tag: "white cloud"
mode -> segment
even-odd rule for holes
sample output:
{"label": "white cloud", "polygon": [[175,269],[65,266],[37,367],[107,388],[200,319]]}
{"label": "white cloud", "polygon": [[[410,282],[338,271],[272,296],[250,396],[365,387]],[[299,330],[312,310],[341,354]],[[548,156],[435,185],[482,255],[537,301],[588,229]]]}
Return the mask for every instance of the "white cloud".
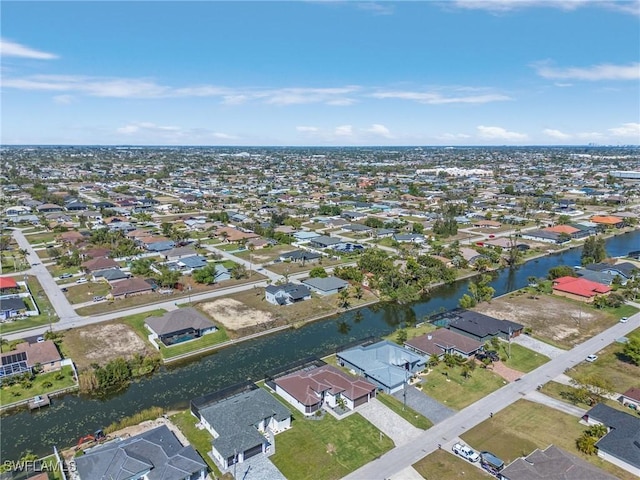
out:
{"label": "white cloud", "polygon": [[481,104],[493,102],[511,100],[511,97],[499,94],[490,94],[463,96],[444,96],[439,93],[429,92],[403,91],[379,91],[372,94],[372,97],[380,99],[399,99],[416,101],[420,103],[437,105],[442,104],[464,103],[471,104]]}
{"label": "white cloud", "polygon": [[626,65],[601,64],[588,67],[578,67],[556,68],[549,66],[548,62],[542,62],[533,65],[539,75],[545,78],[549,79],[597,81],[604,80],[636,80],[640,79],[640,63],[634,63]]}
{"label": "white cloud", "polygon": [[436,135],[435,138],[439,140],[453,141],[454,140],[463,140],[471,138],[471,135],[460,133],[455,134],[453,133],[443,133],[445,134]]}
{"label": "white cloud", "polygon": [[135,143],[160,144],[207,144],[211,139],[224,140],[237,140],[241,137],[222,132],[218,132],[200,128],[184,128],[179,126],[169,125],[161,125],[151,122],[134,122],[115,129],[115,132],[122,137],[127,137],[127,140]]}
{"label": "white cloud", "polygon": [[[504,13],[527,8],[553,8],[568,11],[572,11],[584,7],[594,7],[603,8],[629,14],[636,15],[640,15],[640,3],[635,0],[525,0],[457,0],[451,3],[458,8],[474,10],[484,10],[493,13]],[[448,2],[443,4],[447,6],[451,6]]]}
{"label": "white cloud", "polygon": [[572,87],[573,85],[572,83],[568,83],[556,82],[553,84],[557,87],[564,88]]}
{"label": "white cloud", "polygon": [[239,137],[232,135],[220,132],[214,132],[212,136],[215,138],[219,139],[228,140],[235,140],[239,138]]}
{"label": "white cloud", "polygon": [[484,139],[498,140],[515,141],[524,141],[528,139],[528,135],[520,133],[508,131],[502,127],[490,126],[485,126],[481,125],[477,127],[480,137]]}
{"label": "white cloud", "polygon": [[59,58],[57,55],[50,53],[36,50],[18,43],[10,41],[6,39],[0,39],[0,56],[5,57],[17,57],[33,59],[46,60],[56,59]]}
{"label": "white cloud", "polygon": [[611,135],[618,137],[624,137],[635,138],[636,142],[640,143],[640,123],[626,123],[621,125],[623,126],[608,129]]}
{"label": "white cloud", "polygon": [[334,134],[337,136],[352,136],[353,134],[353,129],[352,125],[344,125],[336,127]]}
{"label": "white cloud", "polygon": [[543,132],[546,135],[552,138],[559,140],[566,140],[572,137],[571,136],[571,135],[565,133],[559,130],[555,129],[544,129]]}
{"label": "white cloud", "polygon": [[369,133],[373,134],[377,136],[381,136],[387,138],[392,138],[392,136],[388,128],[385,126],[381,124],[373,124],[370,128],[366,130]]}
{"label": "white cloud", "polygon": [[57,95],[53,97],[53,101],[58,104],[69,104],[73,102],[75,98],[71,95],[66,95],[62,94],[64,95]]}
{"label": "white cloud", "polygon": [[358,8],[368,11],[376,15],[392,15],[395,10],[393,4],[388,3],[366,2],[358,2],[357,4]]}
{"label": "white cloud", "polygon": [[310,126],[296,126],[296,130],[299,132],[310,133],[314,133],[319,131],[320,130],[316,127]]}

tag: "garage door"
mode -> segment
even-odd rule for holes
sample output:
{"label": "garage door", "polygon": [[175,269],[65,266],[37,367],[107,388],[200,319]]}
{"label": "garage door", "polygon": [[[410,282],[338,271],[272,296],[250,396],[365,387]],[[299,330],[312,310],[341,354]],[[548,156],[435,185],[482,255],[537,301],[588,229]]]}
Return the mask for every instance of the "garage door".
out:
{"label": "garage door", "polygon": [[261,453],[262,453],[262,444],[260,444],[245,451],[244,454],[244,458],[245,460]]}
{"label": "garage door", "polygon": [[356,407],[357,407],[368,402],[368,396],[364,396],[355,400],[354,405]]}

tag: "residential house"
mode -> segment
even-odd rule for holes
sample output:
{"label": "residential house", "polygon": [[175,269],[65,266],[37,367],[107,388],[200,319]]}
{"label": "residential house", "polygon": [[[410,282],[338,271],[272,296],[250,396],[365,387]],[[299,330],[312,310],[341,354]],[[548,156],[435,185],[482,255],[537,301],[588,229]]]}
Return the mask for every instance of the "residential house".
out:
{"label": "residential house", "polygon": [[315,238],[320,237],[321,235],[315,232],[304,231],[301,231],[293,233],[293,237],[300,243],[305,243],[310,241]]}
{"label": "residential house", "polygon": [[364,233],[371,233],[373,229],[370,227],[366,225],[355,223],[351,224],[343,225],[342,230],[344,231],[353,233],[357,234]]}
{"label": "residential house", "polygon": [[623,393],[619,399],[620,402],[624,405],[635,410],[640,411],[640,388],[636,387],[631,387]]}
{"label": "residential house", "polygon": [[539,242],[556,244],[563,243],[570,241],[570,238],[563,237],[560,233],[552,232],[544,230],[536,229],[538,230],[533,230],[522,233],[522,238],[531,240]]}
{"label": "residential house", "polygon": [[114,299],[123,298],[135,295],[147,294],[152,292],[152,286],[144,280],[139,278],[134,277],[124,280],[120,280],[112,283],[112,289],[110,293]]}
{"label": "residential house", "polygon": [[588,280],[582,277],[575,277],[565,276],[553,280],[553,285],[552,290],[554,294],[576,300],[591,303],[597,295],[607,295],[611,292],[611,288],[605,285]]}
{"label": "residential house", "polygon": [[114,260],[110,258],[102,257],[84,261],[81,265],[84,271],[89,272],[89,273],[95,271],[102,270],[119,268],[119,264]]}
{"label": "residential house", "polygon": [[521,457],[517,459],[500,471],[500,478],[504,480],[616,480],[616,477],[605,472],[592,464],[551,444],[544,450],[537,449],[525,458]]}
{"label": "residential house", "polygon": [[335,294],[349,286],[348,282],[336,277],[331,276],[324,278],[310,278],[302,281],[302,283],[308,287],[313,291],[321,295],[330,295]]}
{"label": "residential house", "polygon": [[42,342],[33,343],[23,342],[17,344],[15,350],[4,353],[0,355],[1,362],[0,371],[0,381],[5,377],[13,375],[17,375],[32,370],[37,364],[45,372],[57,371],[61,369],[61,363],[62,359],[58,350],[55,344],[52,340],[46,340]]}
{"label": "residential house", "polygon": [[365,213],[353,211],[344,211],[339,215],[344,219],[345,219],[349,221],[356,221],[361,219],[366,218],[367,215]]}
{"label": "residential house", "polygon": [[430,357],[428,356],[435,355],[441,358],[446,354],[452,354],[467,358],[471,357],[483,348],[483,343],[462,334],[444,328],[440,328],[432,332],[410,339],[404,343],[405,347],[414,352],[420,355]]}
{"label": "residential house", "polygon": [[24,302],[21,298],[15,297],[17,298],[0,298],[0,319],[4,320],[21,315],[22,314],[27,311],[27,307]]}
{"label": "residential house", "polygon": [[400,390],[413,374],[424,369],[426,361],[424,357],[388,341],[383,341],[364,346],[360,346],[336,353],[339,364],[352,370],[357,374],[372,382],[380,389],[387,393],[392,393]]}
{"label": "residential house", "polygon": [[58,235],[58,239],[63,243],[71,244],[74,245],[86,239],[80,232],[76,231],[66,231],[68,232],[63,232]]}
{"label": "residential house", "polygon": [[183,269],[191,271],[202,268],[208,265],[207,258],[197,254],[192,256],[184,257],[175,262]]}
{"label": "residential house", "polygon": [[613,216],[603,216],[599,215],[597,216],[591,217],[590,221],[597,224],[602,227],[607,228],[620,228],[624,227],[625,222],[624,218]]}
{"label": "residential house", "polygon": [[45,203],[38,206],[36,208],[39,213],[46,213],[59,212],[63,211],[63,208],[59,205],[49,203]]}
{"label": "residential house", "polygon": [[145,326],[151,333],[150,339],[154,340],[159,339],[166,347],[187,340],[199,338],[207,334],[217,331],[217,327],[210,319],[206,317],[194,308],[188,307],[167,312],[162,317],[149,317],[145,319]]}
{"label": "residential house", "polygon": [[392,236],[394,240],[400,243],[424,243],[426,240],[425,236],[421,234],[409,233],[394,233]]}
{"label": "residential house", "polygon": [[301,250],[297,250],[290,252],[284,253],[280,255],[279,260],[283,261],[300,262],[303,264],[317,262],[323,256],[318,253]]}
{"label": "residential house", "polygon": [[636,265],[630,262],[624,262],[613,264],[602,262],[600,263],[595,263],[586,265],[585,269],[592,271],[603,273],[613,277],[618,276],[623,284],[634,277],[640,270]]}
{"label": "residential house", "polygon": [[93,281],[99,281],[101,278],[110,283],[116,281],[126,279],[131,275],[124,272],[118,268],[111,268],[109,269],[93,271],[92,276]]}
{"label": "residential house", "polygon": [[305,415],[311,415],[321,409],[324,404],[332,408],[342,405],[349,410],[353,410],[357,407],[368,402],[376,393],[376,386],[360,378],[353,377],[330,365],[325,365],[320,367],[298,371],[274,380],[275,391],[295,408]]}
{"label": "residential house", "polygon": [[507,340],[510,338],[520,335],[524,327],[523,325],[507,320],[502,320],[469,310],[456,310],[451,312],[453,318],[449,323],[447,328],[453,331],[467,336],[484,344],[484,343],[492,338],[497,337]]}
{"label": "residential house", "polygon": [[6,293],[10,293],[15,290],[19,288],[17,283],[15,279],[10,277],[0,277],[0,293],[4,294]]}
{"label": "residential house", "polygon": [[326,236],[318,236],[310,239],[310,243],[312,247],[323,249],[335,246],[343,241],[338,238]]}
{"label": "residential house", "polygon": [[165,424],[151,430],[126,438],[106,443],[86,450],[83,455],[74,458],[78,480],[144,479],[149,480],[155,479],[170,480],[206,480],[207,476],[207,465],[191,445],[183,445],[172,431]]}
{"label": "residential house", "polygon": [[503,225],[499,222],[490,220],[481,219],[479,220],[474,220],[473,223],[473,227],[480,228],[488,228],[497,229],[501,227]]}
{"label": "residential house", "polygon": [[174,248],[164,253],[165,259],[169,261],[175,261],[180,259],[184,257],[189,257],[195,255],[197,255],[197,251],[191,247],[188,246],[184,247],[180,247]]}
{"label": "residential house", "polygon": [[608,433],[597,441],[598,456],[639,477],[640,477],[640,417],[623,412],[608,406],[603,403],[598,403],[581,418],[589,425],[603,424],[607,427]]}
{"label": "residential house", "polygon": [[307,286],[293,283],[288,283],[281,285],[270,285],[265,288],[265,300],[274,305],[287,305],[301,301],[308,300],[311,298],[311,292]]}
{"label": "residential house", "polygon": [[254,386],[252,390],[237,393],[209,404],[198,405],[194,399],[191,409],[193,414],[200,420],[200,423],[213,437],[211,454],[215,461],[225,470],[236,463],[241,463],[256,455],[273,453],[271,447],[274,442],[274,435],[289,428],[291,424],[291,413],[288,409],[265,390]]}

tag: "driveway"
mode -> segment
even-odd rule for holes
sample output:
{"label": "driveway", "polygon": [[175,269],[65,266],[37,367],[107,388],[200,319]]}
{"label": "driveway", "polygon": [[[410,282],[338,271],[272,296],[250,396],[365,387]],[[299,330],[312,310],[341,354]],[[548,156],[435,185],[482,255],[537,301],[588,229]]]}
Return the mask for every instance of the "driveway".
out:
{"label": "driveway", "polygon": [[395,442],[396,447],[406,444],[416,438],[422,430],[420,430],[409,423],[375,398],[355,410]]}
{"label": "driveway", "polygon": [[[429,419],[432,423],[436,424],[448,418],[456,413],[455,411],[444,405],[412,386],[409,386],[406,391],[406,405]],[[404,392],[401,390],[392,395],[401,401],[404,401]]]}
{"label": "driveway", "polygon": [[273,480],[286,480],[286,478],[274,464],[270,460],[265,454],[260,454],[250,458],[242,463],[238,463],[235,467],[231,466],[227,471],[233,474],[235,470],[235,478],[239,480],[262,480],[266,479]]}
{"label": "driveway", "polygon": [[520,335],[512,339],[513,342],[523,346],[538,353],[542,354],[552,359],[554,359],[567,352],[566,350],[563,350],[536,339],[528,335]]}

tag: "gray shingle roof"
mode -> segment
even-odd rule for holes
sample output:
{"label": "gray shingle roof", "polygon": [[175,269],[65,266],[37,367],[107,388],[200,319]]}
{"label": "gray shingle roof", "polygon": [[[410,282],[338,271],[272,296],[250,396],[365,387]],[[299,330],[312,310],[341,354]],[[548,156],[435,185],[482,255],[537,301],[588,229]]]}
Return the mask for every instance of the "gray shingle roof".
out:
{"label": "gray shingle roof", "polygon": [[200,409],[200,415],[221,435],[212,442],[217,451],[225,458],[229,458],[237,452],[242,452],[254,446],[262,444],[266,440],[254,426],[267,418],[274,417],[278,421],[282,421],[291,416],[291,412],[283,405],[265,390],[260,388],[232,396],[214,404]]}
{"label": "gray shingle roof", "polygon": [[125,440],[109,443],[92,449],[76,459],[77,472],[81,480],[124,480],[135,478],[149,470],[147,477],[150,480],[181,480],[206,468],[206,464],[191,446],[183,446],[167,426],[163,425]]}
{"label": "gray shingle roof", "polygon": [[157,335],[164,335],[191,328],[198,330],[214,327],[214,323],[199,312],[194,308],[189,307],[182,308],[168,312],[161,317],[148,317],[145,322]]}
{"label": "gray shingle roof", "polygon": [[458,313],[458,318],[450,323],[450,327],[462,331],[466,332],[481,338],[490,335],[496,335],[500,333],[509,334],[509,327],[514,332],[522,329],[523,325],[506,320],[501,320],[476,312],[466,310]]}
{"label": "gray shingle roof", "polygon": [[311,287],[321,291],[325,291],[336,290],[347,287],[349,283],[339,278],[335,277],[328,277],[324,278],[310,278],[303,281],[304,284]]}
{"label": "gray shingle roof", "polygon": [[640,469],[640,418],[612,408],[604,404],[599,403],[587,412],[589,418],[600,422],[610,428],[610,431],[596,443],[598,449],[635,467]]}

